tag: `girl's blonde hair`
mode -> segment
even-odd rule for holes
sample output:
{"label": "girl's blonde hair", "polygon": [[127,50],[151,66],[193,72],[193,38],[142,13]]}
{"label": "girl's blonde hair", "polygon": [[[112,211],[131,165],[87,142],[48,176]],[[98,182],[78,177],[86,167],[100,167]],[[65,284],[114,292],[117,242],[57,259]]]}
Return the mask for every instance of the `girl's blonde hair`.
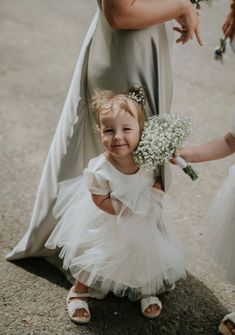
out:
{"label": "girl's blonde hair", "polygon": [[138,121],[140,128],[141,132],[142,131],[144,124],[145,115],[143,105],[142,105],[138,103],[128,95],[128,91],[127,93],[123,93],[115,94],[113,91],[109,90],[95,90],[91,98],[91,110],[95,112],[97,116],[97,122],[99,131],[100,129],[100,115],[103,113],[107,113],[113,110],[113,105],[117,105],[122,109],[124,110],[132,116],[134,117],[134,115],[132,111],[132,107],[130,106],[130,102],[132,102],[135,106],[138,113]]}

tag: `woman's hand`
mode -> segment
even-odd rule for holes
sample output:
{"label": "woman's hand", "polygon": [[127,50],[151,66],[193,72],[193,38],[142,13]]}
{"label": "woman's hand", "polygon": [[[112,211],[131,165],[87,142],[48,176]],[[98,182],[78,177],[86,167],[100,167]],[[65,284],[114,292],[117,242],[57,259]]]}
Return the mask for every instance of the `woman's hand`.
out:
{"label": "woman's hand", "polygon": [[190,162],[190,148],[179,148],[181,149],[177,149],[177,150],[169,161],[173,164],[176,165],[177,165],[176,161],[176,157],[179,156],[183,158],[186,162]]}
{"label": "woman's hand", "polygon": [[189,0],[185,0],[185,13],[175,19],[180,25],[180,27],[174,27],[173,29],[177,32],[181,34],[181,35],[176,41],[177,43],[181,43],[183,44],[187,42],[191,39],[193,39],[194,34],[195,35],[199,44],[199,45],[203,45],[203,43],[201,35],[199,29],[199,14],[193,6]]}
{"label": "woman's hand", "polygon": [[222,27],[225,37],[228,37],[232,40],[234,38],[235,34],[235,11],[231,11],[229,15],[227,17]]}

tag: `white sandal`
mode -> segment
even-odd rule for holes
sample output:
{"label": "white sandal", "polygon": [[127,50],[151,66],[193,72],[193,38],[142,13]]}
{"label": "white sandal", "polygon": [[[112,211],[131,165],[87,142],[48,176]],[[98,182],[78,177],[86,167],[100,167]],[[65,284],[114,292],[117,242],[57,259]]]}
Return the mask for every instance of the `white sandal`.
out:
{"label": "white sandal", "polygon": [[[150,297],[145,297],[141,299],[141,312],[145,317],[150,319],[155,318],[161,313],[162,305],[162,304],[158,297],[154,296],[148,296]],[[154,312],[156,313],[146,313],[145,310],[151,305],[156,305],[160,308]]]}
{"label": "white sandal", "polygon": [[[81,324],[85,324],[89,322],[91,318],[91,317],[88,304],[87,301],[79,299],[80,298],[84,298],[89,297],[89,293],[78,293],[74,292],[74,285],[70,290],[66,299],[67,309],[68,311],[69,317],[73,322]],[[77,310],[79,310],[80,309],[84,309],[87,311],[88,315],[89,316],[75,316]],[[79,298],[77,299],[74,298]]]}
{"label": "white sandal", "polygon": [[233,312],[231,313],[226,315],[221,322],[218,329],[220,333],[224,335],[228,335],[235,334],[235,333],[230,332],[232,331],[230,330],[235,328],[235,312]]}

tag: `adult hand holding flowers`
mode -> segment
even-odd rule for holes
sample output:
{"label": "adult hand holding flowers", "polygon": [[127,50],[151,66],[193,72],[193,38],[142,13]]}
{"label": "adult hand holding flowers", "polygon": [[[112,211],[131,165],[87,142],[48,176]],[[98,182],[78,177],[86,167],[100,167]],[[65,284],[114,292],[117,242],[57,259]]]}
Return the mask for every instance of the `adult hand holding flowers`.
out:
{"label": "adult hand holding flowers", "polygon": [[198,173],[195,171],[193,169],[188,163],[190,161],[188,156],[187,153],[187,148],[180,148],[182,149],[177,149],[175,153],[174,153],[172,157],[169,161],[174,164],[177,165],[182,168],[183,171],[190,176],[193,181],[197,179],[198,177]]}

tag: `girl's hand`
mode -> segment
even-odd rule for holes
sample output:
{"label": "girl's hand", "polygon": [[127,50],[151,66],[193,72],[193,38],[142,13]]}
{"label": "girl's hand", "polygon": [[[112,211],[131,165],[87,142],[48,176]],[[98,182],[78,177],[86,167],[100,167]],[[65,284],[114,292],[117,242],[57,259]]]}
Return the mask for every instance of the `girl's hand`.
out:
{"label": "girl's hand", "polygon": [[193,6],[190,1],[186,0],[186,7],[185,14],[181,15],[180,17],[176,18],[176,21],[181,25],[178,27],[174,27],[173,29],[181,34],[181,35],[176,41],[176,43],[181,43],[183,44],[187,42],[191,39],[193,39],[194,34],[195,35],[199,44],[199,45],[203,45],[203,43],[201,35],[199,29],[199,15],[195,8]]}
{"label": "girl's hand", "polygon": [[162,190],[164,190],[161,178],[157,178],[153,185],[151,186],[156,189],[164,191]]}

